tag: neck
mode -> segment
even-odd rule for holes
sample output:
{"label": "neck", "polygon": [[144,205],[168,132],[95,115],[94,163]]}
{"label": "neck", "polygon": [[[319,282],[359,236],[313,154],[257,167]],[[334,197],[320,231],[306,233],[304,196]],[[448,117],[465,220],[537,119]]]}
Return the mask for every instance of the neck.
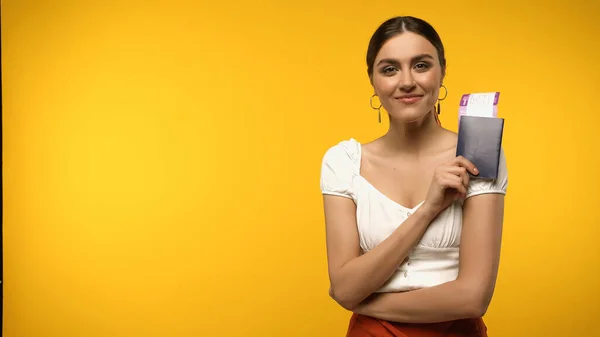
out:
{"label": "neck", "polygon": [[384,146],[390,153],[409,155],[417,155],[434,147],[438,138],[442,133],[443,129],[437,123],[435,117],[436,110],[432,109],[423,120],[407,123],[390,119],[390,126],[388,132],[383,136]]}

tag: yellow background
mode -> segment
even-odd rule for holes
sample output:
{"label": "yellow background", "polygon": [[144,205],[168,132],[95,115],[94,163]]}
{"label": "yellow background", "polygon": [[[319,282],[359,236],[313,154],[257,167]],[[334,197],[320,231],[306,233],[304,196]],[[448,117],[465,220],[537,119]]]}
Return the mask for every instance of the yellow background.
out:
{"label": "yellow background", "polygon": [[5,289],[4,337],[298,336],[344,336],[349,315],[328,297],[323,216],[318,180],[323,151],[343,139],[370,140],[386,131],[369,105],[370,90],[364,60],[368,39],[380,23],[393,15],[417,15],[434,24],[447,47],[449,97],[442,103],[442,124],[456,131],[459,95],[469,92],[500,91],[500,115],[507,119],[504,142],[510,173],[502,262],[495,298],[485,318],[492,336],[598,336],[600,329],[593,321],[600,315],[598,155],[600,52],[598,45],[598,1],[556,1],[535,6],[525,1],[491,2],[306,1],[289,3],[281,1],[94,1],[4,0],[2,7],[2,56]]}

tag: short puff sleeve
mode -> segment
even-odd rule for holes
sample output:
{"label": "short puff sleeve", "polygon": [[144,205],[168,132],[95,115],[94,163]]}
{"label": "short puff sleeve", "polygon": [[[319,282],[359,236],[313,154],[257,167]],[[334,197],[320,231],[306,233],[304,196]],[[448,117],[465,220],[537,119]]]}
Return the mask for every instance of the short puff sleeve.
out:
{"label": "short puff sleeve", "polygon": [[320,182],[320,186],[322,194],[333,195],[355,199],[355,195],[353,187],[353,180],[357,172],[359,166],[357,162],[356,149],[357,142],[351,140],[341,142],[327,150],[322,160]]}
{"label": "short puff sleeve", "polygon": [[506,160],[503,148],[501,150],[499,161],[498,175],[496,179],[483,179],[475,177],[471,178],[466,197],[469,197],[482,194],[493,193],[506,194],[508,185],[508,174]]}

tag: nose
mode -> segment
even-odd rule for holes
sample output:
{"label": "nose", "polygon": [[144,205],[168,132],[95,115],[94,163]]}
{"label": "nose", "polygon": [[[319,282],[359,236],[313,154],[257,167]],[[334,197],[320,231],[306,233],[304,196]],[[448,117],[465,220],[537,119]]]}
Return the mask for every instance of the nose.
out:
{"label": "nose", "polygon": [[416,84],[414,80],[410,71],[405,71],[400,74],[400,81],[399,86],[402,91],[409,92],[413,90],[415,88]]}

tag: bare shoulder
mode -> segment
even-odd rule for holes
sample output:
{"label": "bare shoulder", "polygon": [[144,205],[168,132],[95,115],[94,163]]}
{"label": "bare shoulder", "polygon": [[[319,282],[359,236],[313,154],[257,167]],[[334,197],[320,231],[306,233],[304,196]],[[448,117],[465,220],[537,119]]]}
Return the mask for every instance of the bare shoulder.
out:
{"label": "bare shoulder", "polygon": [[363,155],[369,156],[375,154],[376,154],[381,151],[382,144],[383,140],[383,137],[379,137],[367,142],[366,142],[362,144],[362,149]]}
{"label": "bare shoulder", "polygon": [[456,147],[458,140],[458,135],[456,132],[446,129],[444,129],[444,134],[443,141],[445,145],[446,143],[446,147]]}
{"label": "bare shoulder", "polygon": [[439,145],[437,146],[434,154],[436,157],[443,158],[443,161],[449,160],[453,159],[456,155],[456,150],[458,141],[458,137],[457,133],[450,130],[444,129],[443,134],[439,138]]}
{"label": "bare shoulder", "polygon": [[381,164],[381,161],[387,159],[383,152],[383,137],[379,137],[363,144],[361,150],[361,166],[364,171],[370,171],[373,165]]}

